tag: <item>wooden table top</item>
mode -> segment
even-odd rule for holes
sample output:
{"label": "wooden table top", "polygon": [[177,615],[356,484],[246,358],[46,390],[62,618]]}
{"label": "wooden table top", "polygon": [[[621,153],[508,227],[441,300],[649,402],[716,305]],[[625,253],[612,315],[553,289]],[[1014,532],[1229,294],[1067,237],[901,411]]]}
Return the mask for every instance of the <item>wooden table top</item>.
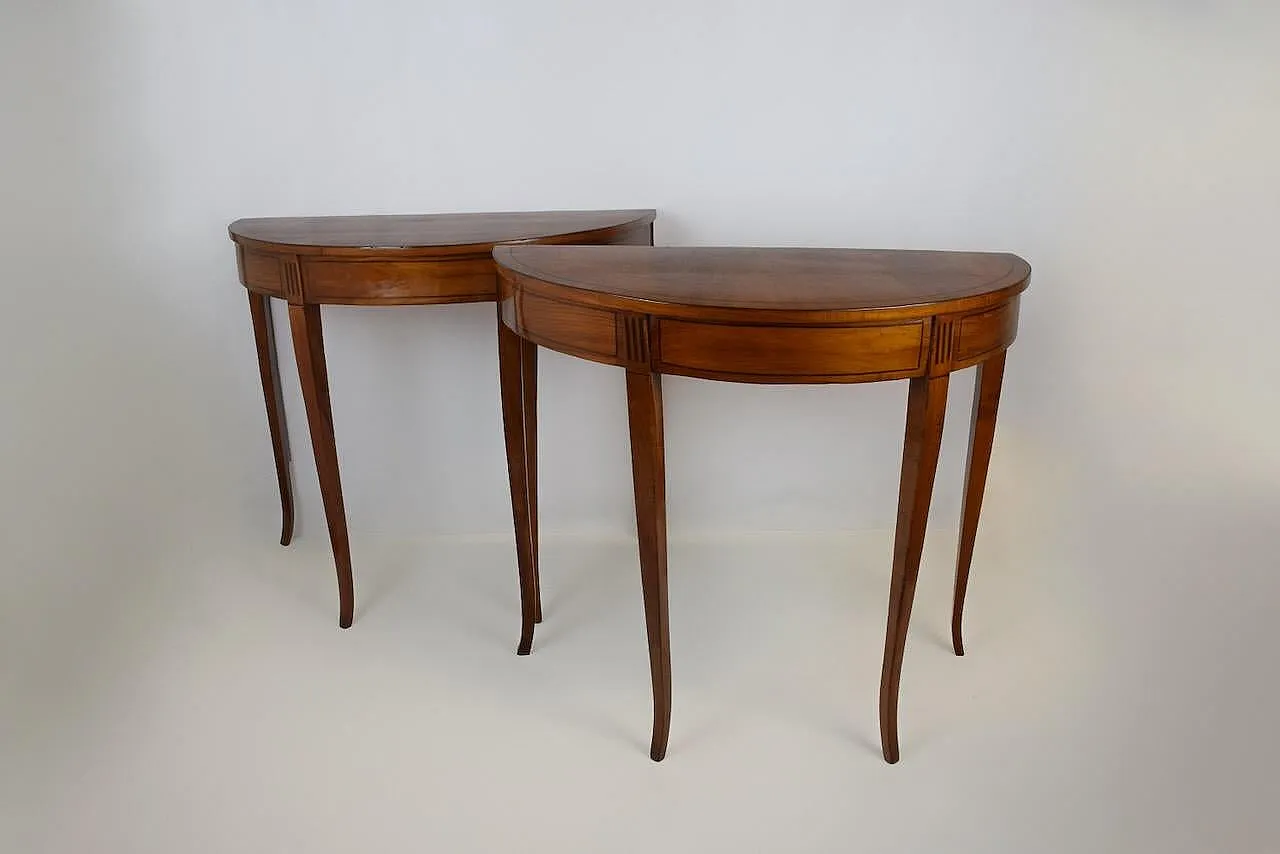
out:
{"label": "wooden table top", "polygon": [[287,250],[297,254],[386,256],[483,252],[492,249],[495,244],[557,238],[601,237],[601,233],[654,222],[655,210],[638,210],[524,212],[259,218],[237,220],[228,227],[233,240],[248,247],[269,250]]}
{"label": "wooden table top", "polygon": [[495,248],[493,256],[506,275],[525,284],[574,289],[574,300],[607,308],[679,317],[767,312],[818,313],[833,321],[834,315],[875,313],[903,317],[973,309],[1004,302],[1027,287],[1031,269],[1025,260],[1013,254],[901,250],[608,246],[508,246]]}

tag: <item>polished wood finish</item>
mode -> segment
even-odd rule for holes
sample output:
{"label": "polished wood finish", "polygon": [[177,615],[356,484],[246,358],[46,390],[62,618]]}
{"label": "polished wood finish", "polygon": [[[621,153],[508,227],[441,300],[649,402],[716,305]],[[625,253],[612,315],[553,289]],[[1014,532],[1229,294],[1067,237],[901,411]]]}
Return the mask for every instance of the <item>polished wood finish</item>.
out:
{"label": "polished wood finish", "polygon": [[654,211],[632,210],[429,215],[243,219],[229,225],[231,237],[237,243],[242,282],[248,289],[294,302],[351,305],[406,305],[487,301],[495,298],[496,280],[491,253],[494,245],[512,243],[651,244]]}
{"label": "polished wood finish", "polygon": [[365,261],[374,253],[384,258],[422,260],[426,258],[490,257],[493,246],[500,244],[533,243],[599,244],[616,242],[622,233],[636,232],[645,237],[656,215],[653,209],[522,212],[495,212],[297,217],[242,219],[230,224],[231,234],[246,248],[280,250],[330,257],[347,257]]}
{"label": "polished wood finish", "polygon": [[663,760],[666,752],[671,712],[671,676],[668,608],[665,476],[661,374],[644,371],[627,370],[626,377],[633,478],[644,607],[649,650],[654,712],[650,756],[655,761]]}
{"label": "polished wood finish", "polygon": [[527,418],[524,371],[527,364],[522,353],[524,342],[503,324],[498,324],[498,350],[501,400],[513,517],[516,535],[516,549],[521,608],[521,631],[516,654],[527,655],[531,650],[535,623],[538,617],[538,599],[534,524],[532,514],[532,490],[529,478],[530,449],[528,443],[530,428]]}
{"label": "polished wood finish", "polygon": [[889,599],[885,650],[883,660],[880,693],[880,718],[882,749],[886,761],[893,763],[899,760],[897,714],[901,669],[907,632],[917,581],[941,441],[949,380],[949,375],[915,377],[910,381]]}
{"label": "polished wood finish", "polygon": [[531,342],[520,339],[521,400],[524,429],[524,446],[526,487],[528,495],[530,538],[532,544],[533,618],[535,623],[542,622],[542,609],[539,570],[539,533],[537,487],[537,347]]}
{"label": "polished wood finish", "polygon": [[954,652],[958,656],[964,655],[962,635],[962,616],[979,519],[993,444],[1005,362],[1005,352],[1001,351],[977,366],[971,416],[970,442],[966,470],[966,483],[962,508],[952,615],[952,639]]}
{"label": "polished wood finish", "polygon": [[306,410],[324,509],[338,577],[340,611],[339,624],[344,629],[352,624],[354,612],[354,591],[350,552],[333,425],[319,305],[291,305],[288,310],[300,383]]}
{"label": "polished wood finish", "polygon": [[[899,760],[897,715],[902,663],[938,457],[950,373],[972,365],[980,365],[953,618],[959,652],[958,628],[991,445],[1005,351],[1016,337],[1019,294],[1027,287],[1031,270],[1024,260],[1009,254],[862,250],[519,246],[493,250],[501,277],[498,313],[502,325],[527,342],[626,369],[639,547],[654,697],[653,759],[664,756],[670,724],[670,648],[667,609],[666,523],[660,376],[670,374],[755,383],[852,383],[909,378],[907,418],[880,698],[882,752],[889,763]],[[516,413],[529,379],[515,366],[501,375],[509,466],[527,472],[526,416]],[[511,477],[518,542],[534,543],[527,521],[536,516],[536,494]],[[534,629],[528,614],[522,628],[522,650]],[[521,568],[521,577],[534,580],[532,557]]]}
{"label": "polished wood finish", "polygon": [[933,317],[939,304],[956,313],[1000,306],[1025,285],[1028,267],[1019,256],[1000,253],[838,249],[706,247],[630,247],[623,249],[578,246],[549,249],[512,246],[495,253],[505,279],[525,280],[529,292],[551,295],[576,291],[571,303],[653,313],[657,316],[723,321],[769,318],[770,323],[831,323],[864,319]]}
{"label": "polished wood finish", "polygon": [[851,327],[776,327],[715,324],[663,319],[658,322],[658,337],[661,342],[662,369],[667,372],[730,380],[741,376],[749,381],[808,382],[843,382],[865,377],[880,379],[911,376],[920,369],[925,330],[923,322]]}
{"label": "polished wood finish", "polygon": [[294,504],[290,470],[291,460],[275,340],[274,326],[271,316],[270,298],[247,291],[254,333],[256,349],[267,412],[269,433],[272,443],[281,504],[281,545],[288,546],[292,540],[294,524]]}
{"label": "polished wood finish", "polygon": [[[429,215],[239,219],[228,227],[235,246],[240,279],[247,291],[281,499],[283,545],[293,539],[294,511],[288,443],[270,307],[271,298],[287,301],[297,364],[339,583],[340,626],[349,627],[354,615],[354,593],[347,530],[332,421],[319,305],[384,305],[440,304],[494,300],[498,279],[491,253],[496,244],[652,244],[653,210],[621,210]],[[530,457],[529,471],[536,482],[536,418],[529,415],[527,441]],[[531,344],[524,346],[531,378],[536,370],[536,348]],[[534,614],[540,619],[535,563],[532,588]],[[536,513],[528,523],[536,531]]]}

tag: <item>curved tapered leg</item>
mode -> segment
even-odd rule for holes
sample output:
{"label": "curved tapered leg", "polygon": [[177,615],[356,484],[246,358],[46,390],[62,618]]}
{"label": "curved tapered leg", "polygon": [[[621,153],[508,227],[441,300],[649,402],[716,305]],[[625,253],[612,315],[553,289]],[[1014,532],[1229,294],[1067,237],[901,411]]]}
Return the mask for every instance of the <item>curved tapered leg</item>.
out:
{"label": "curved tapered leg", "polygon": [[899,758],[897,719],[899,685],[907,631],[920,563],[941,439],[949,377],[945,375],[938,377],[919,377],[910,381],[887,625],[880,695],[880,720],[883,756],[888,763],[895,763]]}
{"label": "curved tapered leg", "polygon": [[971,420],[970,439],[957,559],[952,618],[952,636],[954,652],[958,657],[964,654],[962,634],[962,617],[975,541],[993,444],[1006,355],[1006,351],[1002,351],[977,366]]}
{"label": "curved tapered leg", "polygon": [[329,534],[337,571],[340,602],[340,627],[347,628],[352,624],[354,608],[354,593],[348,536],[333,426],[319,305],[311,304],[289,304],[289,314],[294,347]]}
{"label": "curved tapered leg", "polygon": [[517,649],[518,655],[528,655],[531,649],[536,618],[535,604],[537,598],[529,485],[527,466],[526,438],[528,434],[525,422],[522,340],[498,318],[499,371],[504,434],[515,535],[521,606],[521,634]]}
{"label": "curved tapered leg", "polygon": [[666,754],[671,712],[671,681],[667,578],[667,554],[665,496],[665,477],[661,375],[654,373],[628,371],[626,377],[633,476],[643,594],[652,681],[654,712],[651,759],[661,761]]}
{"label": "curved tapered leg", "polygon": [[254,332],[260,375],[266,407],[269,432],[271,438],[280,495],[282,522],[280,544],[286,546],[290,544],[294,527],[294,507],[290,471],[291,461],[281,387],[274,330],[269,297],[247,290]]}
{"label": "curved tapered leg", "polygon": [[530,341],[521,339],[521,375],[524,434],[524,450],[532,550],[533,598],[534,622],[541,623],[542,617],[539,566],[538,481],[537,470],[537,345]]}

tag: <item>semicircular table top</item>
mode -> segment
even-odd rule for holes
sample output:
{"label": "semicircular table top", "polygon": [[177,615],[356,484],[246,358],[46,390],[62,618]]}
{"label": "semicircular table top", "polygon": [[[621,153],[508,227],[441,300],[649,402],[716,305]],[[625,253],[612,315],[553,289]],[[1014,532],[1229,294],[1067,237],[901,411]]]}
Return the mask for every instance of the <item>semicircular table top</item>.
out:
{"label": "semicircular table top", "polygon": [[229,226],[229,234],[237,243],[290,248],[305,254],[396,253],[438,249],[451,254],[477,250],[488,251],[496,244],[550,239],[567,240],[654,222],[655,210],[634,210],[525,212],[254,218],[237,220]]}
{"label": "semicircular table top", "polygon": [[1026,261],[1013,254],[939,251],[789,248],[601,246],[504,246],[494,249],[494,259],[510,277],[589,292],[578,296],[585,301],[619,309],[661,314],[690,314],[689,309],[813,312],[893,311],[903,315],[936,313],[942,308],[953,310],[1006,299],[1026,288],[1031,270]]}

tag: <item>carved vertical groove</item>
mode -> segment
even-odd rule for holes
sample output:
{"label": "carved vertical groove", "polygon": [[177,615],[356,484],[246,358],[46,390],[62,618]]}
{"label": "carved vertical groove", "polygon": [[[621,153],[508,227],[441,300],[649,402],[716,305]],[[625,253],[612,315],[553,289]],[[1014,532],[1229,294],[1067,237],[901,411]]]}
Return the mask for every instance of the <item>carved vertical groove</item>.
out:
{"label": "carved vertical groove", "polygon": [[932,351],[930,359],[930,364],[932,368],[944,369],[950,366],[954,360],[958,338],[957,324],[951,319],[940,319],[935,319],[933,332]]}
{"label": "carved vertical groove", "polygon": [[647,316],[642,315],[619,313],[617,317],[617,350],[619,357],[629,362],[649,364],[650,353]]}
{"label": "carved vertical groove", "polygon": [[289,303],[304,303],[304,291],[300,266],[296,256],[280,259],[283,292]]}

